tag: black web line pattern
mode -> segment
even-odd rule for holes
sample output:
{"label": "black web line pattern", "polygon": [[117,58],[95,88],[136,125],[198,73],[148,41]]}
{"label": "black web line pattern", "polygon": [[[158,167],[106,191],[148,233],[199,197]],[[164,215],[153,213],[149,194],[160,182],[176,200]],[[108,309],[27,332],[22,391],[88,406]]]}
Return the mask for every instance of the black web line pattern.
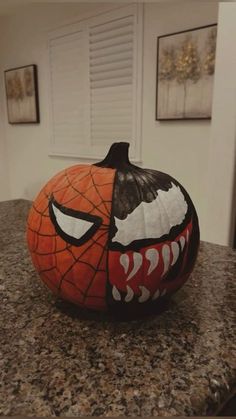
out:
{"label": "black web line pattern", "polygon": [[[97,240],[93,239],[92,240],[91,246],[92,245],[97,245],[101,247],[103,250],[104,248],[104,246],[99,243],[98,240],[104,236],[107,231],[107,228],[106,231],[102,232],[96,239]],[[76,256],[73,254],[73,250],[70,249],[71,253],[72,252],[74,260],[76,260]],[[72,245],[69,246],[72,247]],[[79,255],[82,256],[82,255],[83,254]],[[91,239],[90,240],[91,242]]]}
{"label": "black web line pattern", "polygon": [[[43,274],[47,279],[51,283],[51,279],[45,274],[55,269],[56,269],[60,276],[61,277],[59,285],[57,290],[58,292],[57,297],[59,297],[62,284],[64,281],[69,283],[69,284],[74,286],[76,290],[80,292],[85,301],[87,294],[79,288],[79,286],[65,277],[78,262],[84,264],[88,265],[94,272],[94,273],[91,280],[90,281],[89,287],[90,287],[95,277],[97,272],[106,272],[106,269],[98,269],[103,256],[105,251],[105,249],[102,245],[103,249],[99,261],[96,267],[90,264],[80,260],[80,258],[96,243],[95,239],[92,244],[83,251],[81,255],[77,258],[73,255],[74,261],[72,265],[66,270],[62,276],[62,274],[59,270],[57,265],[47,269],[40,270],[38,274]],[[103,299],[103,297],[90,295],[89,297],[91,297]],[[99,239],[106,234],[105,233],[105,232],[99,236]],[[68,251],[68,248],[64,249]]]}
{"label": "black web line pattern", "polygon": [[34,230],[29,226],[28,225],[28,229],[34,233],[35,233],[40,236],[45,237],[56,237],[59,235],[56,233],[50,234],[42,233],[36,230]]}
{"label": "black web line pattern", "polygon": [[[39,272],[54,288],[57,287],[57,297],[60,297],[61,288],[64,281],[73,286],[82,296],[84,304],[88,295],[89,290],[96,278],[96,274],[100,272],[106,273],[106,264],[104,264],[105,269],[102,269],[101,264],[104,258],[104,255],[107,250],[107,243],[103,244],[99,241],[107,234],[108,238],[109,221],[108,223],[103,222],[99,230],[100,234],[90,239],[89,244],[78,257],[73,252],[73,246],[67,242],[63,248],[57,250],[57,240],[58,234],[49,234],[41,233],[40,231],[42,227],[43,219],[49,218],[48,209],[48,205],[40,211],[38,205],[43,207],[44,199],[48,200],[51,196],[49,188],[42,191],[44,197],[40,200],[39,204],[33,204],[33,209],[40,217],[40,221],[37,230],[28,225],[29,230],[34,233],[34,248],[30,250],[35,254],[38,267],[40,267],[40,257],[38,260],[37,256],[55,256],[53,262],[53,266],[46,267],[43,269],[39,269]],[[93,176],[98,172],[104,174],[103,169],[97,168],[93,171],[91,167],[88,173],[81,177],[77,173],[71,180],[71,176],[65,169],[64,174],[64,180],[66,179],[67,184],[53,190],[53,186],[51,192],[56,193],[70,188],[80,196],[92,205],[92,209],[88,213],[92,212],[96,209],[102,215],[109,219],[111,211],[106,204],[111,204],[112,200],[102,200],[102,187],[104,186],[113,185],[113,177],[111,182],[105,182],[101,184],[96,183]],[[88,271],[88,276],[91,277],[88,281],[87,288],[82,290],[79,286],[79,280],[78,284],[66,277],[78,262],[92,270],[90,274]],[[88,261],[82,260],[83,256],[96,244],[101,250],[101,254],[99,251],[99,258],[97,263],[93,265]],[[57,256],[64,252],[68,252],[73,261],[63,274],[60,271]],[[49,237],[52,241],[52,251],[44,253],[38,250],[40,243],[40,237]],[[85,193],[81,192],[74,186],[72,182],[81,181],[89,176],[92,183],[86,191]],[[100,202],[96,205],[85,195],[91,188],[95,190]],[[54,270],[59,274],[60,280],[58,286],[56,284],[51,278],[49,273]],[[75,196],[67,200],[62,200],[62,206],[72,201],[77,197]],[[90,294],[89,297],[97,298],[104,300],[104,296],[94,295]],[[106,212],[99,208],[102,204],[106,211]],[[101,187],[101,191],[97,189]]]}
{"label": "black web line pattern", "polygon": [[[35,235],[34,233],[34,246],[35,244],[34,249],[36,251],[38,247],[38,242],[39,238],[38,234]],[[39,229],[38,232],[41,228],[43,219],[42,218],[41,216],[39,225]],[[29,226],[28,224],[28,227],[30,230]]]}
{"label": "black web line pattern", "polygon": [[[50,197],[51,196],[51,192],[48,192],[47,189],[47,184],[44,189],[42,191],[43,195],[44,195],[38,204],[38,206],[42,204],[44,201],[47,203],[47,201]],[[46,211],[48,211],[48,204],[46,204],[46,206],[44,210],[43,211],[37,210],[39,209],[35,207],[35,204],[33,204],[33,208],[42,216],[49,217],[49,214],[45,214]],[[68,184],[56,189],[53,190],[54,192],[55,193],[59,192],[65,189],[66,191],[67,189],[69,184]],[[66,170],[63,174],[65,176],[63,180],[65,180],[66,179],[68,183],[68,181],[66,178],[65,174]],[[62,179],[60,178],[58,181],[59,181]],[[46,201],[45,199],[46,197]]]}
{"label": "black web line pattern", "polygon": [[[91,177],[91,171],[93,175],[94,175],[100,172],[103,176],[104,174],[101,169],[103,168],[96,168],[96,170],[94,170],[94,166],[92,166],[90,171],[84,177],[76,179],[78,176],[78,174],[77,174],[73,177],[73,181],[74,179],[75,183],[77,183],[83,180],[84,180],[84,178],[90,175]],[[93,188],[94,185],[98,187],[102,186],[106,186],[111,185],[111,182],[99,183],[98,183],[94,180],[94,184],[92,184],[90,186],[87,190],[88,191],[92,188]]]}
{"label": "black web line pattern", "polygon": [[44,198],[40,204],[45,200],[45,204],[46,206],[44,210],[42,211],[38,210],[38,211],[41,215],[41,216],[45,215],[45,216],[49,214],[45,214],[48,210],[48,195],[45,190],[43,190]]}
{"label": "black web line pattern", "polygon": [[[69,184],[73,190],[77,192],[77,194],[81,196],[85,199],[93,206],[92,211],[95,209],[97,209],[97,211],[101,214],[106,217],[109,217],[109,213],[105,213],[100,209],[99,209],[97,205],[94,204],[91,200],[86,197],[86,194],[81,192],[73,185],[72,184],[69,179],[67,172],[66,171],[66,176]],[[100,200],[101,198],[99,194]],[[100,203],[99,206],[101,203],[100,201]]]}
{"label": "black web line pattern", "polygon": [[[95,270],[94,274],[91,279],[88,286],[87,287],[85,291],[85,295],[83,299],[83,305],[85,302],[86,297],[88,294],[88,292],[95,278],[97,272],[102,271],[98,269],[102,260],[104,256],[104,254],[107,249],[107,247],[104,247],[104,248],[100,256],[96,271]],[[106,270],[103,270],[103,272],[106,272]]]}
{"label": "black web line pattern", "polygon": [[[67,180],[68,184],[62,188],[59,188],[52,193],[54,193],[58,192],[64,189],[67,189],[69,185],[76,193],[76,194],[81,196],[93,205],[93,207],[89,212],[88,210],[88,214],[92,212],[95,208],[103,215],[107,217],[109,217],[109,210],[105,204],[106,203],[111,203],[111,200],[106,200],[102,201],[102,198],[98,190],[96,188],[96,191],[101,201],[98,205],[96,205],[90,200],[86,197],[84,193],[82,193],[75,188],[71,183],[70,179],[69,179],[67,174],[65,170],[65,176]],[[45,217],[49,218],[49,214],[44,214],[48,209],[48,204],[42,213],[39,209],[37,209],[35,205],[33,203],[33,207],[36,212],[43,217]],[[63,205],[67,204],[74,200],[76,197],[75,195],[74,197],[67,200],[68,201],[63,201]],[[106,209],[107,209],[108,213],[105,213],[99,208],[103,203]],[[33,230],[30,226],[31,231],[46,237],[46,234],[40,233],[39,231]],[[48,193],[48,194],[44,191],[45,198],[48,200],[52,194]],[[111,186],[111,182],[99,185],[100,186],[106,186],[110,184]],[[90,186],[87,191],[96,186],[95,184],[94,184]],[[108,225],[103,223],[103,226],[107,227]],[[87,174],[86,176],[83,177],[87,177]],[[43,198],[42,201],[44,200]],[[54,235],[49,235],[52,236]]]}
{"label": "black web line pattern", "polygon": [[98,190],[96,185],[95,184],[92,172],[92,168],[91,166],[90,171],[92,182],[97,193],[101,200],[104,205],[104,206],[109,214],[109,209],[107,207],[105,202],[103,202],[102,198],[99,191]]}
{"label": "black web line pattern", "polygon": [[[111,203],[111,200],[103,200],[97,188],[97,187],[101,187],[111,185],[111,182],[101,183],[103,184],[98,184],[95,182],[90,169],[90,172],[84,175],[82,178],[78,179],[80,181],[90,175],[92,179],[92,184],[86,191],[87,193],[90,189],[95,188],[98,195],[101,200],[101,201],[98,205],[94,205],[94,203],[86,197],[84,193],[80,192],[72,183],[68,175],[67,170],[65,170],[64,174],[65,178],[67,181],[67,185],[64,186],[60,188],[53,190],[54,195],[55,194],[65,189],[66,191],[68,188],[68,186],[72,188],[76,193],[78,196],[78,194],[85,198],[88,202],[90,202],[93,207],[91,211],[90,212],[95,208],[103,214],[109,217],[109,210],[105,204],[107,203]],[[33,203],[33,207],[36,212],[40,215],[45,217],[49,217],[49,214],[45,214],[48,208],[47,204],[45,208],[42,213],[42,211],[40,211]],[[39,205],[46,199],[44,198],[49,199],[51,194],[52,193],[48,193],[44,190],[43,192],[44,196],[41,200],[38,205]],[[74,196],[74,197],[67,200],[68,201],[63,201],[63,205],[65,205],[69,203],[74,200],[76,196]],[[102,211],[98,207],[103,204],[106,208],[107,212],[106,214]],[[95,170],[93,174],[99,172],[99,168],[98,170]],[[73,181],[78,175],[76,174],[73,178]]]}
{"label": "black web line pattern", "polygon": [[40,216],[44,217],[49,218],[49,214],[45,214],[41,212],[36,208],[35,204],[32,205],[34,206],[32,206],[35,212],[37,212]]}
{"label": "black web line pattern", "polygon": [[[78,285],[77,285],[73,282],[68,279],[64,279],[65,283],[66,282],[75,288],[75,290],[81,294],[82,298],[85,297],[85,300],[87,296],[85,295],[84,290],[80,289]],[[105,297],[101,296],[90,294],[89,297],[103,300],[104,298]],[[44,275],[50,284],[51,280],[45,273]],[[58,293],[57,298],[59,298],[59,294]]]}
{"label": "black web line pattern", "polygon": [[[45,253],[36,251],[36,250],[31,249],[31,252],[36,254],[40,256],[48,256],[52,255],[52,253],[56,255],[57,254],[61,253],[67,250],[72,254],[74,259],[76,258],[71,249],[72,245],[67,243],[66,244],[63,248],[56,250],[56,239],[57,235],[53,235],[55,236],[49,236],[54,238],[54,250],[51,252],[47,252]],[[95,241],[92,237],[90,240],[91,241],[95,244],[103,249],[105,247],[100,243],[98,241],[103,235],[102,233],[100,236],[99,235]],[[32,230],[30,231],[34,231],[34,232],[36,231]]]}
{"label": "black web line pattern", "polygon": [[[98,272],[105,272],[105,269],[96,269],[88,262],[84,261],[74,258],[75,265],[78,261],[81,264],[89,266],[93,271]],[[47,272],[54,269],[54,268],[58,268],[58,272],[59,270],[57,264],[54,265],[56,266],[52,266],[52,267],[39,270],[39,274],[41,274],[45,272]],[[67,274],[70,270],[70,267],[66,272]],[[60,274],[61,275],[64,276],[64,274],[62,275],[61,271]],[[75,266],[74,263],[73,266]]]}
{"label": "black web line pattern", "polygon": [[[61,281],[60,279],[59,287],[58,287],[60,291],[60,287],[61,283],[63,280],[65,276],[66,275],[72,270],[76,263],[81,262],[80,259],[94,244],[95,243],[92,243],[87,247],[86,248],[77,258],[75,257],[74,256],[74,261],[70,267],[66,270],[62,276]],[[96,267],[92,266],[91,265],[92,270],[96,270]],[[104,235],[107,233],[105,232],[102,234]],[[95,241],[96,243],[96,240]]]}

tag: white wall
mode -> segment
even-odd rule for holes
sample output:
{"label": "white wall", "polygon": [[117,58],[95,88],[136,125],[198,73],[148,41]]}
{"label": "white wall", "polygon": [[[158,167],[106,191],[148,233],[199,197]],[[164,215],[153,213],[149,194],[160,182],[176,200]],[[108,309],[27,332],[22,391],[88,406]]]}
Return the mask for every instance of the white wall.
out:
{"label": "white wall", "polygon": [[209,241],[216,242],[225,245],[232,244],[233,240],[236,211],[236,194],[235,187],[236,169],[235,165],[236,149],[235,145],[236,139],[236,48],[235,44],[236,34],[236,4],[232,2],[220,3],[219,16],[218,41],[217,48],[214,98],[213,107],[213,115],[211,136],[209,146],[209,159],[208,186],[206,195],[207,201],[207,213],[205,219],[206,223],[204,227],[206,236]]}
{"label": "white wall", "polygon": [[[168,173],[177,178],[188,190],[196,206],[200,219],[202,239],[208,240],[208,232],[206,228],[208,212],[205,186],[208,182],[207,175],[210,154],[211,121],[171,121],[159,122],[155,121],[156,56],[157,39],[158,35],[184,30],[217,22],[218,6],[217,2],[190,2],[145,3],[144,8],[143,106],[142,133],[143,137],[142,156],[144,166],[154,168]],[[72,20],[76,20],[76,15],[81,17],[93,15],[104,10],[110,10],[118,5],[110,4],[103,5],[87,3],[87,4],[34,5],[18,14],[5,19],[2,28],[5,40],[2,44],[1,51],[1,74],[4,69],[27,64],[34,63],[38,65],[41,121],[40,125],[16,126],[11,126],[6,122],[5,130],[9,156],[9,166],[11,198],[22,197],[32,199],[47,179],[61,169],[78,161],[64,158],[48,157],[49,132],[47,78],[47,31]],[[3,97],[5,107],[5,98],[0,94],[0,104]]]}

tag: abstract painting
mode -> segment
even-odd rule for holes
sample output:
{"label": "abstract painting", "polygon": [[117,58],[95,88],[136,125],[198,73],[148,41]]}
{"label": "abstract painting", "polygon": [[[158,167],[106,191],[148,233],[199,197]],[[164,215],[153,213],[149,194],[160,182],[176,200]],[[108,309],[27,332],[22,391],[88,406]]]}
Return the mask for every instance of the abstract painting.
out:
{"label": "abstract painting", "polygon": [[195,119],[210,119],[211,115],[215,61],[217,30],[217,24],[206,26],[171,34],[158,37],[157,58],[157,81],[156,104],[156,120],[162,120]]}
{"label": "abstract painting", "polygon": [[5,71],[5,81],[7,102],[8,122],[12,124],[31,123],[39,123],[39,108],[38,97],[37,74],[37,69],[36,65],[32,64],[27,66],[10,69]]}

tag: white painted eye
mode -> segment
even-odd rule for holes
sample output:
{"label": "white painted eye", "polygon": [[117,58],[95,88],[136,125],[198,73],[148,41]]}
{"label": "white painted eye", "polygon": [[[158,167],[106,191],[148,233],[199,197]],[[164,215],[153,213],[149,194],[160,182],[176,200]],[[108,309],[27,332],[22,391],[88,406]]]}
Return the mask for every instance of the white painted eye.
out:
{"label": "white painted eye", "polygon": [[52,203],[52,208],[57,222],[60,228],[68,235],[76,239],[80,239],[93,225],[93,223],[88,221],[77,218],[67,215],[62,212],[53,204]]}
{"label": "white painted eye", "polygon": [[101,218],[99,217],[84,213],[84,212],[73,210],[59,205],[56,201],[52,199],[49,203],[49,209],[50,217],[58,234],[67,242],[71,243],[78,246],[82,244],[90,238],[95,232],[101,224],[102,222]]}
{"label": "white painted eye", "polygon": [[151,202],[141,202],[134,210],[134,211],[123,220],[114,217],[117,230],[116,235],[112,238],[112,242],[117,242],[125,246],[136,240],[151,239],[156,239],[160,238],[164,235],[169,233],[172,227],[180,225],[184,221],[188,208],[188,206],[185,200],[184,196],[179,187],[172,183],[171,184],[171,188],[167,191],[159,190],[156,199]]}

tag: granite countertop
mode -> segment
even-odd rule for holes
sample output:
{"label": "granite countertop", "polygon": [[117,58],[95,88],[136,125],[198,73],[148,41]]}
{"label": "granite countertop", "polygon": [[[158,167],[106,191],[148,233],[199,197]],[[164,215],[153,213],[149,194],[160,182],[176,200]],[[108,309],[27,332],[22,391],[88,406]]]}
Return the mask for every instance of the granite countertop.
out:
{"label": "granite countertop", "polygon": [[88,415],[105,416],[138,415],[142,416],[197,415],[213,414],[233,390],[236,380],[235,332],[236,252],[229,248],[202,242],[197,264],[191,278],[173,298],[166,311],[162,314],[128,322],[120,321],[102,315],[86,314],[73,306],[55,299],[40,281],[31,263],[25,240],[25,222],[30,202],[22,200],[4,202],[0,204],[0,294],[1,298],[0,361],[1,388],[0,393],[0,415],[43,416],[84,416]]}

